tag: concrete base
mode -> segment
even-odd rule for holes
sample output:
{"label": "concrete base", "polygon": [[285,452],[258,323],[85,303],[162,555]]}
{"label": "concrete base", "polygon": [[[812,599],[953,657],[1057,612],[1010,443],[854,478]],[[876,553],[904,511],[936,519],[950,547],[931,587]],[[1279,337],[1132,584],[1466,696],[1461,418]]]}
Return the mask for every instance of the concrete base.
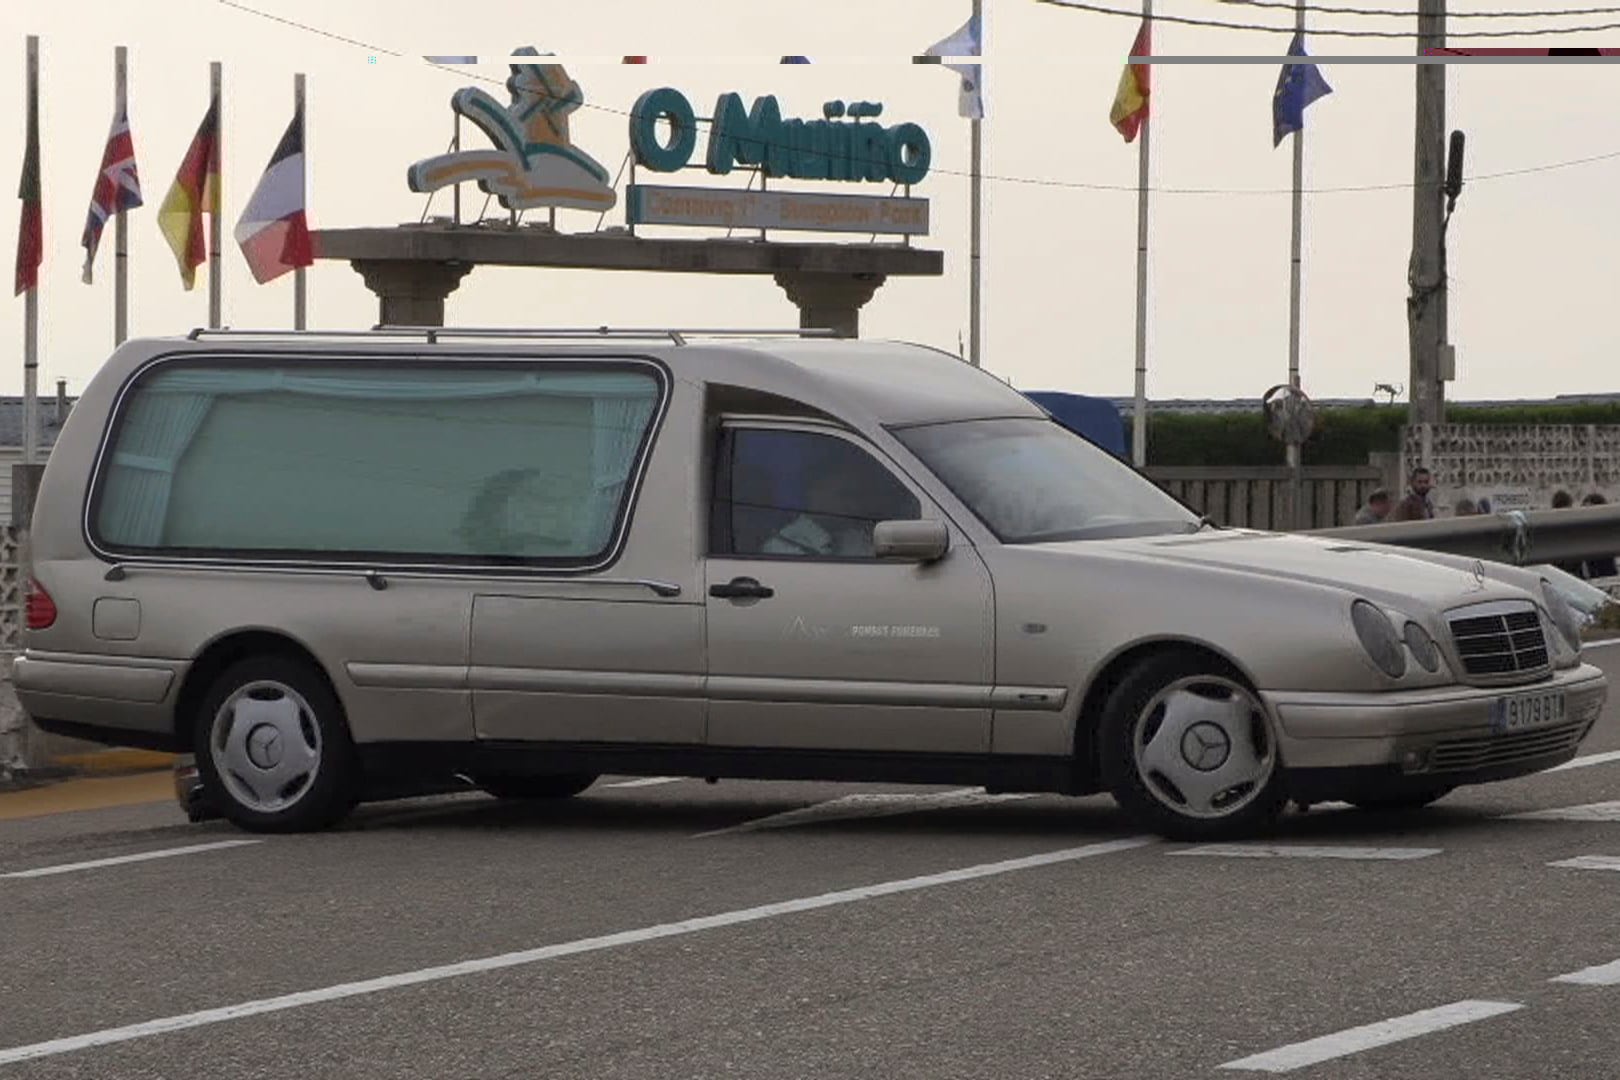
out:
{"label": "concrete base", "polygon": [[775,280],[791,301],[799,308],[801,328],[831,329],[840,337],[856,338],[859,332],[859,312],[885,280],[883,275],[871,274],[837,275],[801,272],[776,273]]}
{"label": "concrete base", "polygon": [[[767,242],[744,240],[643,238],[620,231],[569,235],[536,228],[434,225],[317,231],[312,237],[317,258],[348,260],[379,299],[380,322],[393,325],[434,326],[445,325],[445,301],[474,266],[487,265],[693,273],[772,275],[800,311],[800,327],[829,329],[841,336],[858,336],[859,311],[890,276],[940,276],[943,272],[943,252],[892,244]],[[640,324],[627,305],[625,324]]]}
{"label": "concrete base", "polygon": [[381,324],[403,326],[443,326],[445,322],[445,300],[473,268],[472,264],[418,260],[384,260],[358,259],[351,263],[379,300],[379,320]]}

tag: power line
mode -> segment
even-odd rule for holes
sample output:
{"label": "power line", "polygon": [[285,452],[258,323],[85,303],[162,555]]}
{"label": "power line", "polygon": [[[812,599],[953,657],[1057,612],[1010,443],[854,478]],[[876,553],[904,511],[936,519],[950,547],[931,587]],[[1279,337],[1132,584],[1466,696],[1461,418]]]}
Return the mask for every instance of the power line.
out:
{"label": "power line", "polygon": [[[1551,29],[1487,31],[1447,31],[1447,39],[1521,38],[1599,32],[1620,29],[1620,22]],[[1267,25],[1173,16],[1155,13],[1151,21],[1227,30],[1272,33],[1292,35],[1295,31],[1292,25]],[[1310,28],[1309,35],[1316,37],[1332,37],[1378,39],[1412,39],[1418,36],[1417,31],[1373,30],[1342,30],[1327,28]],[[1106,7],[1077,0],[1035,0],[1039,3],[1137,20],[1142,18],[1141,10],[1124,10]]]}
{"label": "power line", "polygon": [[[984,181],[1037,187],[1104,192],[1139,192],[1136,185],[1120,185],[1015,175],[980,173]],[[1465,183],[1475,183],[1554,171],[1607,161],[1620,159],[1620,150],[1595,155],[1465,177]],[[270,14],[231,0],[217,0],[223,5],[331,39],[395,57],[404,57],[403,53],[335,34],[304,23]],[[1292,188],[1212,188],[1153,186],[1148,189],[1155,194],[1201,196],[1267,196],[1292,195]],[[1301,193],[1314,195],[1409,191],[1415,186],[1411,181],[1375,184],[1347,185],[1303,188]],[[424,60],[425,65],[456,76],[505,87],[505,81],[467,70],[465,66],[439,64]],[[582,107],[628,118],[631,111],[585,101]],[[930,171],[944,176],[969,177],[969,171],[934,167]],[[712,121],[699,117],[699,123],[712,125]]]}
{"label": "power line", "polygon": [[[1548,10],[1469,12],[1447,11],[1447,21],[1459,19],[1530,19],[1620,15],[1620,7],[1599,7],[1591,8]],[[1308,13],[1344,15],[1363,17],[1384,17],[1410,20],[1415,17],[1414,11],[1383,8],[1343,7],[1306,4],[1305,9]],[[1213,0],[1222,5],[1282,10],[1292,13],[1297,6],[1289,0]]]}

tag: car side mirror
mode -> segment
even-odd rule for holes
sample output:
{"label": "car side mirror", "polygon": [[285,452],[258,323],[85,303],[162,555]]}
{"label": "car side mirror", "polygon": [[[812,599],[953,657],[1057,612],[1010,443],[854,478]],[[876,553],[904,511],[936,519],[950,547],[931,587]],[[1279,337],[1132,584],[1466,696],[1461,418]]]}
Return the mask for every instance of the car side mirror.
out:
{"label": "car side mirror", "polygon": [[933,520],[895,520],[879,522],[874,528],[874,551],[878,558],[926,563],[940,560],[949,549],[949,531],[944,522]]}

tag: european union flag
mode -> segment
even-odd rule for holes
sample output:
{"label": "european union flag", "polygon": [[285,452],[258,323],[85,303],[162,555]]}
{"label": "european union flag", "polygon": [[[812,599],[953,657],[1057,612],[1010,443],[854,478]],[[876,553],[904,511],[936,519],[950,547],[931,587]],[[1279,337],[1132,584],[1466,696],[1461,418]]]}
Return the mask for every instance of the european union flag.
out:
{"label": "european union flag", "polygon": [[[1332,91],[1314,63],[1292,63],[1282,66],[1273,99],[1274,127],[1274,149],[1287,134],[1304,130],[1304,109]],[[1287,52],[1289,56],[1307,57],[1302,34],[1296,33]]]}

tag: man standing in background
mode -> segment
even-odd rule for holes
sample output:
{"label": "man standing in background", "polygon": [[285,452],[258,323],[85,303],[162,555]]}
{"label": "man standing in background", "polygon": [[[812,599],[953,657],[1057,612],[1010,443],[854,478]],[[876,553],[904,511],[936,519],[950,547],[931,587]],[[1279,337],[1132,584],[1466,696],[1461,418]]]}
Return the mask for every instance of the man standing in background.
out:
{"label": "man standing in background", "polygon": [[1434,518],[1434,511],[1429,497],[1432,486],[1432,475],[1426,467],[1419,466],[1411,472],[1408,492],[1397,506],[1391,516],[1391,520],[1400,521],[1426,520]]}

